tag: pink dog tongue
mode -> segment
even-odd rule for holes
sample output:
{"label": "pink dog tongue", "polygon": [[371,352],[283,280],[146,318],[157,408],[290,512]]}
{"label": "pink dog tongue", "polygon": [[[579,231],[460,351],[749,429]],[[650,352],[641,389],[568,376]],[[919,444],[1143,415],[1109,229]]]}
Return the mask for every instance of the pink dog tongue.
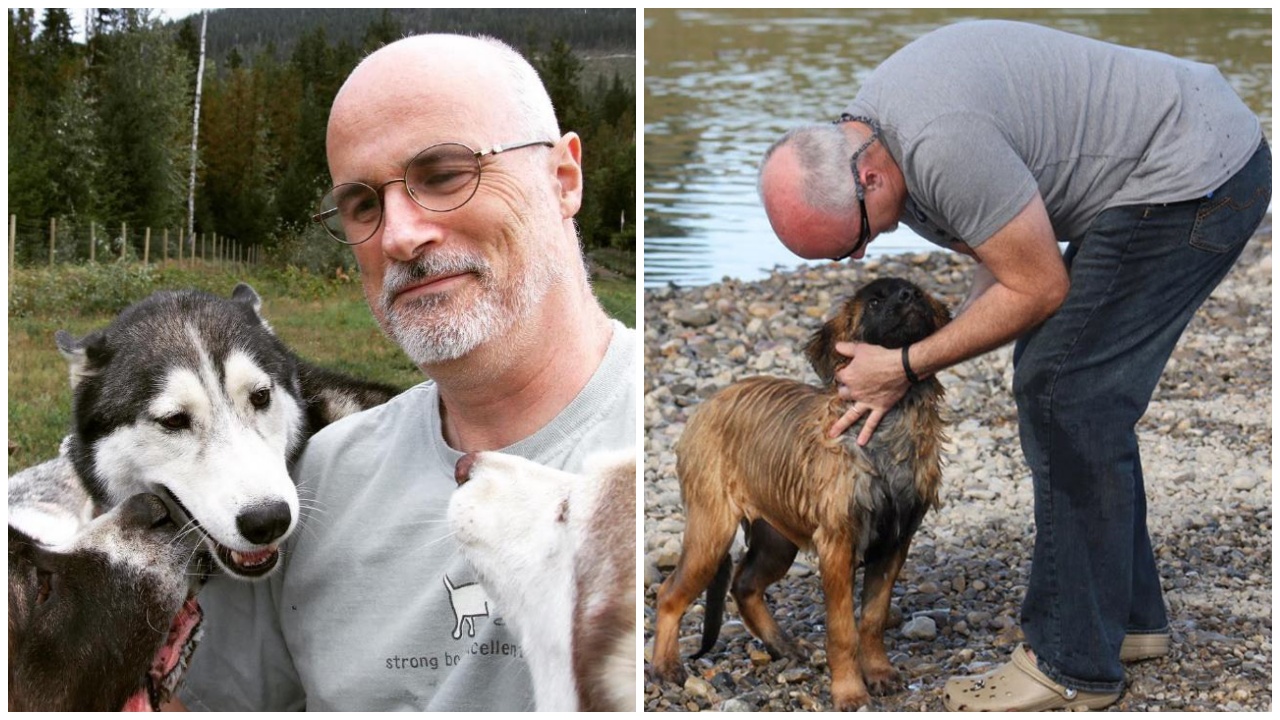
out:
{"label": "pink dog tongue", "polygon": [[195,598],[190,596],[186,601],[172,623],[168,636],[164,645],[158,650],[148,674],[147,683],[129,698],[121,710],[125,712],[148,712],[158,709],[152,706],[150,688],[155,688],[161,702],[167,700],[180,679],[179,674],[174,674],[175,670],[193,648],[190,642],[193,633],[199,624],[202,617],[202,612]]}
{"label": "pink dog tongue", "polygon": [[153,711],[147,690],[144,688],[139,690],[127,700],[121,712],[149,712]]}
{"label": "pink dog tongue", "polygon": [[178,665],[191,634],[201,618],[201,611],[195,597],[187,598],[183,607],[175,618],[165,645],[161,647],[152,665],[151,674],[155,680],[160,681]]}

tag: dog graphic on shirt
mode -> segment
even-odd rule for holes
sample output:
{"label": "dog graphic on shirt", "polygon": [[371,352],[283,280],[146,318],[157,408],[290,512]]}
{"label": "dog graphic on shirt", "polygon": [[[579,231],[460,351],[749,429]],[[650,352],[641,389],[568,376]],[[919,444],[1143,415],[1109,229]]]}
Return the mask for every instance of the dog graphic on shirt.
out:
{"label": "dog graphic on shirt", "polygon": [[475,618],[491,616],[490,601],[483,588],[479,583],[473,583],[457,586],[453,585],[449,577],[444,575],[444,584],[449,594],[450,601],[455,617],[455,627],[452,634],[454,641],[462,638],[463,626],[466,626],[468,637],[475,637]]}

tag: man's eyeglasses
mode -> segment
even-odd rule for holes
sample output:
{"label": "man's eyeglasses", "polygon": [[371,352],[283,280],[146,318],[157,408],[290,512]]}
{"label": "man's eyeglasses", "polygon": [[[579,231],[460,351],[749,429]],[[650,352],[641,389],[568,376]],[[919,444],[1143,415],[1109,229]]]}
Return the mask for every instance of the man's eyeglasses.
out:
{"label": "man's eyeglasses", "polygon": [[861,117],[854,117],[844,113],[834,124],[855,121],[860,122],[869,126],[872,130],[871,136],[851,154],[850,166],[855,186],[855,191],[859,206],[861,223],[859,238],[855,246],[843,255],[833,259],[837,262],[843,261],[850,257],[864,247],[871,240],[871,231],[865,203],[865,189],[860,180],[857,164],[861,154],[871,146],[879,137],[879,126],[872,119]]}
{"label": "man's eyeglasses", "polygon": [[464,206],[477,192],[482,172],[481,158],[523,148],[537,146],[554,147],[554,141],[540,140],[507,145],[497,145],[487,150],[475,150],[465,144],[452,142],[435,144],[419,152],[406,167],[403,177],[388,181],[377,188],[357,182],[339,184],[326,193],[311,220],[323,226],[329,235],[340,243],[355,245],[365,242],[376,233],[383,219],[382,191],[390,184],[403,182],[410,197],[419,207],[436,212],[445,212]]}

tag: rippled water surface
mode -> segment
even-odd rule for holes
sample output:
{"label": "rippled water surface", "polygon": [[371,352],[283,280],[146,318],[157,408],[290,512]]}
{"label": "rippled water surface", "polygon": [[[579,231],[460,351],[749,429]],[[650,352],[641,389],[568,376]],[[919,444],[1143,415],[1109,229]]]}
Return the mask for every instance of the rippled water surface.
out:
{"label": "rippled water surface", "polygon": [[[1266,136],[1271,137],[1271,15],[1269,10],[1077,10],[1071,11],[831,10],[773,11],[737,10],[645,10],[644,263],[646,285],[709,283],[727,276],[749,279],[761,277],[776,265],[793,266],[799,263],[775,239],[756,197],[755,174],[759,156],[782,132],[800,123],[833,119],[853,97],[862,79],[882,60],[909,41],[930,30],[963,19],[998,17],[1029,21],[1112,42],[1162,51],[1216,65],[1262,119]],[[869,248],[871,255],[934,248],[904,227],[879,237]]]}

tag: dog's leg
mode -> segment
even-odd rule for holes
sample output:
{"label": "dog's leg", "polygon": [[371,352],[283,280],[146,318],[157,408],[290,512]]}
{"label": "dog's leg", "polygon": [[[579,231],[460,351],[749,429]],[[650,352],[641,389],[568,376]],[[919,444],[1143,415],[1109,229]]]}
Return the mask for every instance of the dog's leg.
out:
{"label": "dog's leg", "polygon": [[763,520],[756,520],[751,524],[748,534],[748,548],[746,556],[737,568],[732,587],[732,593],[745,625],[752,634],[763,642],[770,655],[776,659],[786,656],[797,657],[796,648],[793,641],[777,623],[767,607],[764,596],[767,587],[782,578],[790,568],[798,552],[798,548]]}
{"label": "dog's leg", "polygon": [[656,675],[661,679],[682,684],[686,675],[680,661],[677,641],[681,618],[688,605],[706,589],[715,575],[722,559],[729,551],[735,532],[737,519],[722,511],[699,512],[696,506],[690,506],[686,515],[686,526],[681,556],[674,571],[661,585],[657,597],[658,617],[655,630],[652,663]]}
{"label": "dog's leg", "polygon": [[858,709],[869,701],[869,695],[864,684],[857,655],[857,624],[854,616],[853,597],[853,576],[856,571],[853,539],[857,529],[852,527],[841,527],[830,533],[824,526],[813,536],[818,553],[827,613],[827,655],[832,677],[832,698],[836,711],[849,711]]}
{"label": "dog's leg", "polygon": [[883,637],[888,618],[893,587],[906,559],[910,538],[909,534],[896,549],[865,567],[862,600],[862,617],[859,629],[859,655],[862,672],[868,688],[873,695],[885,695],[897,692],[901,689],[901,679],[899,673],[889,660],[884,645]]}

